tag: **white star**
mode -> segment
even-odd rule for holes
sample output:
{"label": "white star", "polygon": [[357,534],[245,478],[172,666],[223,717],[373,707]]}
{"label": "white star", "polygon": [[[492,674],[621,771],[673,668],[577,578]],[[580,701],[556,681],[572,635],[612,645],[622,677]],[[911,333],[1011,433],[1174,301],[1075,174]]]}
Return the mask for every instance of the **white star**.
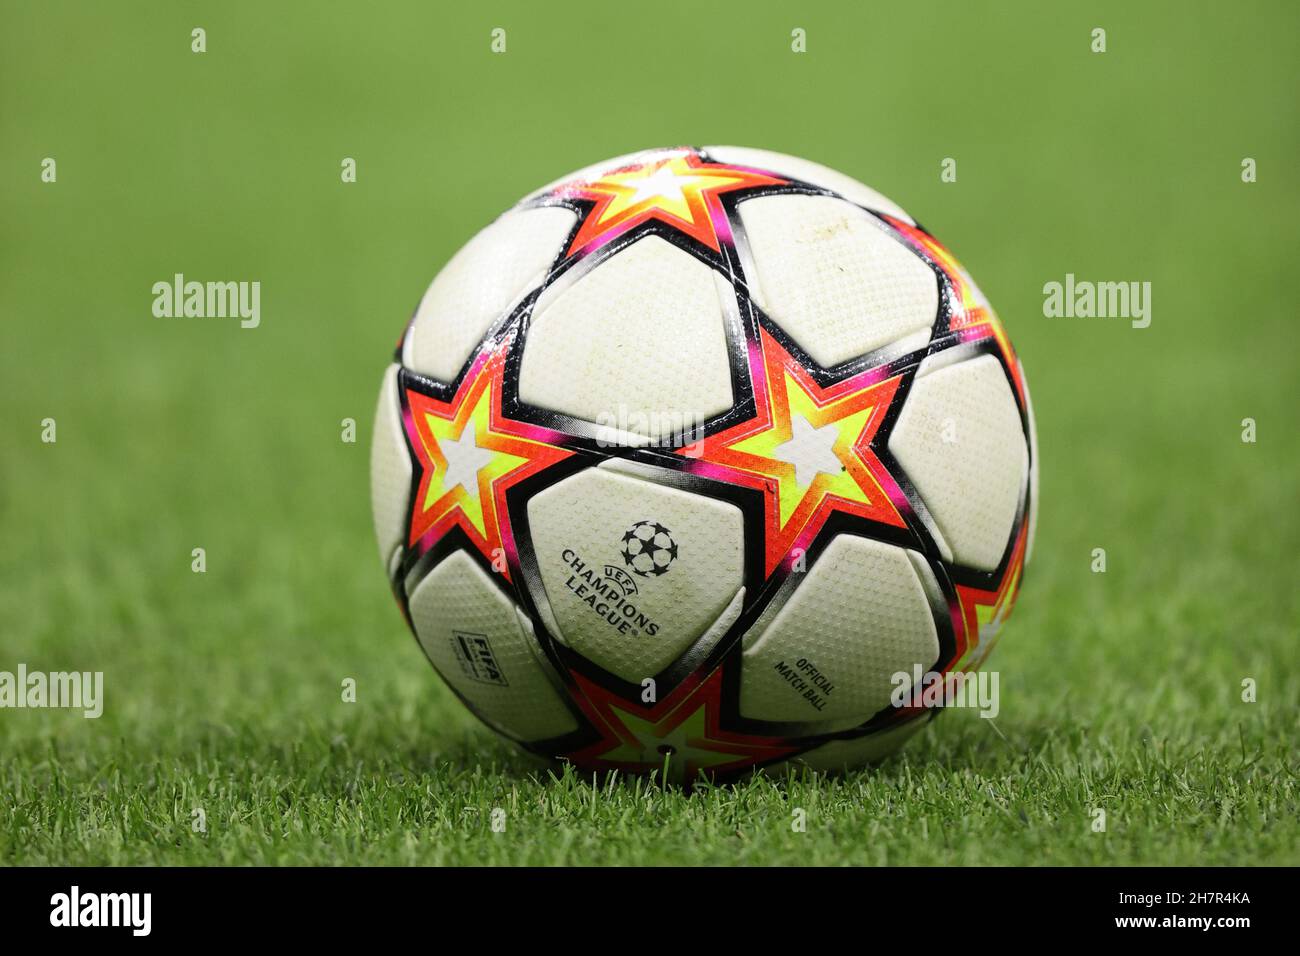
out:
{"label": "white star", "polygon": [[492,461],[494,456],[492,452],[477,445],[472,422],[464,430],[457,440],[443,439],[439,440],[439,448],[447,462],[447,469],[442,478],[442,493],[449,492],[459,484],[471,495],[477,497],[479,489],[477,478],[478,471]]}
{"label": "white star", "polygon": [[677,203],[685,203],[685,198],[682,187],[696,181],[700,177],[692,176],[678,176],[667,166],[663,166],[636,182],[636,192],[628,202],[633,205],[649,198],[658,197]]}
{"label": "white star", "polygon": [[838,431],[834,424],[828,424],[816,429],[803,415],[792,416],[792,437],[773,449],[773,456],[778,459],[794,466],[797,485],[805,488],[812,483],[818,473],[837,474],[843,471],[843,464],[832,449],[838,437]]}

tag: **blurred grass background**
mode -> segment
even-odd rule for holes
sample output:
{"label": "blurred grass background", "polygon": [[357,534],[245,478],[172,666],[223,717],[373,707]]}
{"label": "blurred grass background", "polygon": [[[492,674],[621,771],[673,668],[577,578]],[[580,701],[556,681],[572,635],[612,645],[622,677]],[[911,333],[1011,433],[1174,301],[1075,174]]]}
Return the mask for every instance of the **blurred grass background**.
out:
{"label": "blurred grass background", "polygon": [[[1240,863],[1300,861],[1297,786],[1298,371],[1295,306],[1300,7],[1279,3],[726,4],[664,0],[649,10],[526,3],[29,4],[0,0],[0,669],[105,670],[106,714],[95,722],[65,712],[0,710],[0,860],[10,862],[733,862]],[[996,730],[969,712],[946,714],[891,763],[846,779],[756,782],[692,796],[616,783],[597,800],[572,776],[553,783],[481,728],[442,687],[407,634],[383,582],[369,525],[367,452],[374,393],[395,339],[429,279],[462,242],[519,196],[578,166],[645,146],[724,141],[790,152],[842,169],[900,202],[959,255],[998,309],[1022,356],[1033,391],[1043,460],[1039,536],[1018,609],[993,661],[1005,691]],[[151,285],[180,271],[188,278],[262,282],[262,327],[243,331],[235,320],[153,318]],[[1151,281],[1153,323],[1042,317],[1042,286],[1070,272],[1081,279]],[[486,810],[512,808],[507,834],[488,832]],[[810,807],[808,834],[790,834],[789,806]],[[1092,807],[1108,809],[1108,833],[1090,833]],[[360,423],[355,446],[339,441],[344,416]],[[489,52],[491,28],[507,29],[507,53]],[[340,183],[342,157],[358,160],[358,182]],[[1258,680],[1258,703],[1239,701],[1242,678]],[[958,160],[958,182],[940,183],[942,158]],[[343,678],[358,680],[358,703],[340,703]],[[1257,419],[1258,443],[1240,442],[1242,418]],[[1089,52],[1093,27],[1107,29],[1107,53]],[[207,574],[190,572],[192,548],[207,549]],[[40,443],[43,418],[57,419],[58,443]],[[790,52],[792,28],[807,30],[807,54]],[[1107,574],[1088,571],[1096,547],[1108,550]],[[1258,161],[1258,183],[1240,181],[1242,158]],[[207,53],[190,52],[192,28],[207,30]],[[40,182],[43,158],[57,160],[57,184]],[[192,832],[193,807],[205,807],[208,833]]]}

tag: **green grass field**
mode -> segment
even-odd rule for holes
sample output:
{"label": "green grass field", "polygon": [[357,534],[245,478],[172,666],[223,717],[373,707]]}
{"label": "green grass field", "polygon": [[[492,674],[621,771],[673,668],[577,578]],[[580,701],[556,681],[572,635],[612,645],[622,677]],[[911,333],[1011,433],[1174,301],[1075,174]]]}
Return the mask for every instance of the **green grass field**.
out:
{"label": "green grass field", "polygon": [[[465,863],[1300,864],[1299,443],[1295,297],[1300,13],[1293,4],[851,4],[712,6],[666,0],[650,16],[531,4],[264,4],[99,6],[0,0],[0,669],[105,671],[105,715],[93,721],[65,711],[0,710],[0,862],[15,864]],[[947,713],[884,765],[845,777],[794,777],[684,792],[630,779],[591,783],[534,766],[478,724],[443,687],[404,628],[379,568],[369,519],[367,450],[375,390],[394,341],[428,280],[466,238],[522,194],[572,169],[634,148],[729,141],[808,156],[869,182],[903,204],[962,257],[1002,315],[1033,385],[1042,461],[1039,535],[1017,611],[990,664],[1003,675],[1000,718]],[[262,281],[262,326],[242,331],[234,320],[153,318],[150,287],[174,274]],[[1065,277],[1152,282],[1152,323],[1043,317],[1043,285]],[[489,30],[507,28],[507,54],[489,53]],[[357,159],[358,182],[340,183],[341,158]],[[940,183],[942,158],[958,159],[958,182]],[[339,440],[343,417],[361,423],[356,444]],[[1107,53],[1090,53],[1090,30],[1107,29]],[[807,30],[808,53],[790,52],[792,28]],[[207,53],[190,52],[192,28],[207,30]],[[1107,573],[1091,573],[1093,548],[1107,550]],[[1257,160],[1258,182],[1242,183],[1243,158]],[[40,441],[44,418],[57,420],[57,443]],[[807,833],[791,832],[793,809],[807,810]],[[490,830],[492,808],[507,810],[505,833]],[[190,571],[195,547],[206,549],[207,573]],[[357,703],[340,700],[343,679],[356,679]],[[57,160],[57,182],[40,181],[45,157]],[[1258,441],[1240,440],[1246,417],[1257,421]],[[1257,681],[1257,701],[1241,701],[1243,679]]]}

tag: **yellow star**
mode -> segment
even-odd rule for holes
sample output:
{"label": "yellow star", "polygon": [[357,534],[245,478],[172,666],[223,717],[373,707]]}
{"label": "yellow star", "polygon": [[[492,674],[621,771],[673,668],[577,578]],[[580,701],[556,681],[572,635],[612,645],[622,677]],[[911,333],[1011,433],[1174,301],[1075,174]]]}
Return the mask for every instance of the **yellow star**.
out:
{"label": "yellow star", "polygon": [[730,228],[718,196],[732,190],[784,184],[783,180],[745,168],[704,162],[692,151],[682,150],[649,161],[604,173],[590,180],[567,183],[557,188],[558,194],[595,202],[569,248],[569,256],[581,251],[589,253],[610,240],[651,219],[665,223],[709,246],[713,251],[720,251],[720,233],[730,239]]}
{"label": "yellow star", "polygon": [[674,726],[668,726],[676,718],[672,715],[658,722],[649,721],[616,706],[623,727],[633,739],[622,738],[617,746],[602,755],[604,760],[617,764],[637,764],[652,767],[663,767],[667,756],[667,772],[679,780],[699,769],[707,769],[745,759],[749,754],[749,750],[732,752],[724,749],[706,749],[695,744],[708,739],[705,702],[700,702],[693,712]]}
{"label": "yellow star", "polygon": [[577,673],[573,674],[578,690],[575,699],[601,737],[566,756],[580,767],[606,770],[615,769],[643,772],[665,770],[674,779],[690,784],[702,769],[713,775],[739,771],[752,765],[788,756],[795,748],[788,741],[724,729],[721,723],[723,668],[716,669],[701,684],[690,680],[677,686],[667,697],[642,709]]}
{"label": "yellow star", "polygon": [[484,513],[484,499],[491,501],[491,485],[495,479],[512,471],[530,459],[504,451],[489,432],[491,389],[484,388],[466,416],[446,420],[426,410],[421,434],[426,437],[428,454],[435,466],[424,497],[424,513],[429,514],[442,499],[447,498],[446,507],[459,507],[484,539],[488,534]]}
{"label": "yellow star", "polygon": [[[459,527],[494,567],[503,554],[511,566],[517,557],[506,507],[505,492],[514,485],[572,453],[549,442],[550,436],[538,427],[508,419],[500,411],[503,360],[496,354],[479,358],[450,401],[442,401],[408,386],[405,395],[410,412],[408,439],[420,465],[420,483],[413,501],[408,543],[423,553],[454,528]],[[508,579],[510,570],[499,568]]]}
{"label": "yellow star", "polygon": [[872,404],[838,418],[834,417],[836,405],[828,409],[819,408],[809,395],[788,373],[783,374],[788,413],[781,417],[778,426],[735,443],[732,448],[772,462],[775,466],[769,473],[778,482],[779,526],[783,531],[795,510],[807,495],[814,492],[832,494],[849,501],[871,504],[871,500],[851,470],[859,467],[854,446],[875,410]]}
{"label": "yellow star", "polygon": [[690,467],[695,473],[757,489],[764,494],[766,571],[769,575],[797,549],[805,549],[833,512],[841,512],[899,527],[905,524],[887,488],[897,488],[871,446],[899,387],[900,376],[885,378],[875,369],[821,388],[774,338],[761,332],[762,354],[754,367],[756,414],[751,418],[703,440],[703,449],[694,456]]}

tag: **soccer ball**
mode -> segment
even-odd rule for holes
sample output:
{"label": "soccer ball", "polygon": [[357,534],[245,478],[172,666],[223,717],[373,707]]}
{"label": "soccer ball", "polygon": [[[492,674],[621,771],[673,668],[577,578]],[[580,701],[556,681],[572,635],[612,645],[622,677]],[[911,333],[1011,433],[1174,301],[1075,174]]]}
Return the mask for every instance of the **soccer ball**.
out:
{"label": "soccer ball", "polygon": [[528,196],[469,241],[434,278],[403,335],[381,385],[372,449],[372,504],[382,563],[417,642],[450,689],[489,726],[534,754],[568,760],[585,770],[657,771],[685,781],[798,762],[822,770],[855,766],[892,752],[948,699],[921,693],[979,668],[1013,606],[1031,543],[1037,494],[1034,428],[1022,367],[989,304],[953,256],[899,207],[854,179],[806,160],[740,147],[654,149],[591,166]]}

